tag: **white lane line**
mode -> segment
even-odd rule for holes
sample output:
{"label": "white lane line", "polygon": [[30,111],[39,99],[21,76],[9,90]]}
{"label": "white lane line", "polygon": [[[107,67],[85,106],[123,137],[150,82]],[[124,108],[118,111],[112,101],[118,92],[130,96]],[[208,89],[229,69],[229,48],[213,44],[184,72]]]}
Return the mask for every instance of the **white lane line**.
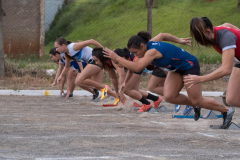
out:
{"label": "white lane line", "polygon": [[[142,137],[142,138],[153,137],[150,135],[143,135],[129,134],[121,135],[123,134],[116,135],[118,134],[106,135],[90,135],[79,133],[71,133],[67,134],[55,135],[44,136],[40,136],[32,135],[34,136],[25,135],[27,136],[19,135],[8,135],[10,134],[4,135],[0,135],[0,139],[51,139],[55,138],[56,139],[61,138],[78,137],[92,137],[103,138],[107,138],[124,137]],[[169,133],[168,135],[159,135],[156,137],[169,137]]]}
{"label": "white lane line", "polygon": [[153,121],[149,121],[152,123],[159,124],[167,126],[171,126],[170,125],[162,122]]}
{"label": "white lane line", "polygon": [[77,160],[92,159],[113,159],[128,158],[140,157],[147,158],[151,158],[156,159],[156,158],[158,159],[162,157],[179,157],[183,156],[179,154],[180,155],[162,155],[154,156],[146,155],[136,154],[132,154],[132,156],[109,156],[93,157],[83,157],[85,156],[77,157],[68,157],[52,158],[35,158],[35,160]]}
{"label": "white lane line", "polygon": [[[0,124],[0,126],[63,126],[68,125],[66,126],[73,125],[86,125],[85,121],[84,123],[78,122],[71,122],[73,123],[69,122],[71,123],[37,123],[21,124],[23,123],[17,124],[10,123],[8,124]],[[137,123],[106,123],[108,124],[104,123],[102,124],[109,125],[134,125]],[[100,123],[91,123],[91,127],[92,125],[95,126],[99,126]]]}
{"label": "white lane line", "polygon": [[79,157],[68,157],[54,158],[35,158],[35,160],[77,160],[92,159],[113,159],[126,158],[130,158],[130,156],[108,156],[94,157],[86,157],[83,156]]}
{"label": "white lane line", "polygon": [[120,115],[128,117],[134,117],[132,116],[125,114],[120,114]]}
{"label": "white lane line", "polygon": [[217,138],[215,135],[208,134],[199,132],[196,132],[197,134],[204,135],[204,136]]}

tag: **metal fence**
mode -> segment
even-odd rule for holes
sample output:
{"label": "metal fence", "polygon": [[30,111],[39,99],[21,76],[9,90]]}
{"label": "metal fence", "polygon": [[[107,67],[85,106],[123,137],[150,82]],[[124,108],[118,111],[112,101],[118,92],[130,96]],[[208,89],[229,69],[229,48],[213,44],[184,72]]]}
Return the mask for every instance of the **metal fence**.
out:
{"label": "metal fence", "polygon": [[[6,15],[3,19],[3,24],[6,23],[10,25],[3,25],[3,31],[10,28],[4,35],[5,61],[7,68],[16,73],[21,69],[31,74],[33,72],[43,71],[51,68],[56,69],[57,65],[51,62],[47,52],[54,46],[54,41],[59,37],[64,37],[69,40],[73,41],[80,40],[95,39],[105,46],[112,49],[126,47],[127,42],[130,37],[131,36],[142,30],[147,30],[147,9],[144,2],[137,1],[129,2],[126,7],[124,0],[116,2],[114,1],[96,1],[92,0],[83,2],[77,0],[41,0],[37,1],[27,0],[23,1],[15,0],[9,0],[4,2],[12,3],[13,10],[5,8],[7,3],[3,4],[3,9],[6,13]],[[154,36],[161,32],[170,33],[178,37],[190,37],[189,26],[190,19],[194,16],[203,17],[201,16],[206,16],[204,12],[198,11],[194,11],[190,8],[187,9],[182,7],[167,3],[171,1],[155,0],[152,9],[152,35]],[[224,13],[220,15],[217,12],[216,15],[211,14],[210,18],[214,25],[219,25],[222,23],[228,22],[240,27],[239,11],[233,9],[231,13]],[[41,20],[43,10],[45,15],[45,25],[46,29],[45,36],[45,58],[39,59],[32,53],[31,49],[39,45],[41,36],[41,27],[43,28]],[[193,48],[184,46],[180,46],[184,49],[193,54],[199,54],[198,57],[203,60],[206,59],[207,54],[200,55],[203,53],[214,53],[216,51],[193,45],[195,46]],[[18,47],[17,50],[19,57],[12,59],[10,54],[8,53],[12,46],[14,41],[17,42]],[[27,35],[34,37],[38,40],[37,44],[31,40],[23,38]],[[18,21],[12,20],[14,14],[17,15],[22,15]],[[217,54],[212,54],[209,58],[219,58]],[[37,15],[37,19],[30,21],[30,18]],[[34,1],[38,7],[29,6],[29,4],[33,4]],[[136,3],[137,3],[138,7],[130,7]],[[41,1],[45,1],[45,5],[41,5]],[[34,8],[31,13],[29,8]],[[104,20],[99,18],[105,16]],[[239,14],[232,14],[237,11]],[[230,22],[229,19],[230,15],[232,18]],[[191,5],[199,5],[196,0],[196,4]],[[29,50],[27,52],[23,51],[25,49]],[[113,6],[122,6],[117,8]],[[22,31],[18,29],[22,27]],[[9,36],[5,34],[9,32]],[[237,17],[232,17],[234,15]]]}

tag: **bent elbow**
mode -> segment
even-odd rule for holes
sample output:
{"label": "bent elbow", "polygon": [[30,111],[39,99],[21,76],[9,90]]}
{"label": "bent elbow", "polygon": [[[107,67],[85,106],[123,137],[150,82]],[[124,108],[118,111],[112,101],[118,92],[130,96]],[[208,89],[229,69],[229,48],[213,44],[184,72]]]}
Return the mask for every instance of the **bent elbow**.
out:
{"label": "bent elbow", "polygon": [[232,71],[233,70],[229,69],[228,70],[227,69],[225,73],[227,74],[225,75],[230,75]]}
{"label": "bent elbow", "polygon": [[232,71],[231,69],[226,69],[222,72],[224,75],[225,76],[226,75],[230,75]]}

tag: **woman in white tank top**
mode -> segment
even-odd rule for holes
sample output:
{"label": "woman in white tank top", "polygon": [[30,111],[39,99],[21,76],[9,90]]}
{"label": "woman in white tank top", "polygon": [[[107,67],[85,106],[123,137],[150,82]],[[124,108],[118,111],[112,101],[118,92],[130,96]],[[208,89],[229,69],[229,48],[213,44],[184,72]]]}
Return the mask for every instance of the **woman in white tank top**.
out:
{"label": "woman in white tank top", "polygon": [[[93,45],[97,47],[103,47],[100,43],[92,39],[76,43],[72,43],[63,38],[58,38],[55,42],[54,44],[56,48],[57,51],[61,53],[65,51],[65,60],[66,66],[59,77],[58,78],[58,82],[60,81],[63,76],[65,76],[69,68],[70,60],[72,59],[78,61],[78,63],[81,70],[81,74],[78,74],[76,79],[75,82],[76,85],[80,85],[84,89],[81,85],[86,85],[86,89],[90,86],[91,86],[102,92],[102,96],[101,99],[104,99],[106,96],[108,94],[116,98],[118,98],[117,94],[107,86],[102,84],[102,79],[103,75],[102,68],[96,64],[94,60],[92,58],[92,48],[88,47],[88,45]],[[80,61],[84,61],[88,64],[87,65],[83,70],[82,63],[79,63]],[[97,95],[98,94],[96,91],[92,90],[91,91],[87,90],[90,92]],[[94,100],[98,97],[93,97]]]}

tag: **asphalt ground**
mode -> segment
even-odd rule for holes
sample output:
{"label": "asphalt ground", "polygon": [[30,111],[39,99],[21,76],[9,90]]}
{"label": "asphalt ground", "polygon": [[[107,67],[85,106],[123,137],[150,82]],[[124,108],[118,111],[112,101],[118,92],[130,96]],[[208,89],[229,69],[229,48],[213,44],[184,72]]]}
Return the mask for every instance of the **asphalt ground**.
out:
{"label": "asphalt ground", "polygon": [[[103,103],[111,103],[115,100],[107,99],[102,102],[90,102],[91,97],[75,97],[67,100],[63,98],[52,96],[0,96],[0,159],[21,159],[25,160],[29,159],[42,160],[70,160],[121,159],[159,159],[163,160],[174,159],[180,160],[193,159],[240,159],[240,130],[234,130],[212,129],[208,126],[222,124],[222,119],[199,119],[197,122],[192,119],[180,119],[172,118],[173,112],[145,113],[137,113],[136,108],[130,107],[133,102],[131,99],[127,106],[109,107],[102,107]],[[240,109],[236,107],[236,112],[233,120],[236,124],[240,124]],[[173,110],[174,106],[163,101],[160,105],[165,105],[169,110]],[[183,106],[177,114],[181,114],[185,106]],[[221,98],[215,98],[217,101],[222,102]]]}

